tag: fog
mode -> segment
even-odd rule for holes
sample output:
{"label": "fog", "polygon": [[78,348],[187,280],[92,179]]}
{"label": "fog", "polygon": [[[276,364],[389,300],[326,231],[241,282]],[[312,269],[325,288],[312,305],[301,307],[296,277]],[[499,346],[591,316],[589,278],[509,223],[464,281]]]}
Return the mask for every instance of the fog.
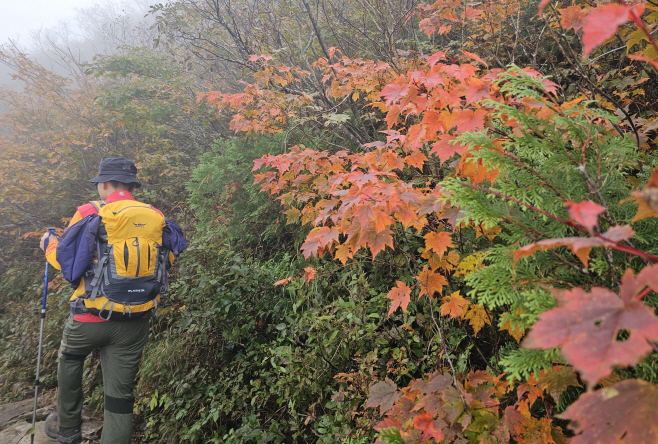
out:
{"label": "fog", "polygon": [[[151,28],[154,18],[148,14],[149,7],[153,0],[126,0],[122,1],[110,0],[68,0],[69,4],[74,3],[85,6],[73,8],[68,16],[61,18],[51,26],[24,30],[18,38],[6,38],[2,44],[3,49],[15,48],[33,57],[45,67],[60,75],[68,75],[82,63],[90,61],[96,54],[109,54],[115,52],[124,46],[149,46],[154,38]],[[18,87],[11,79],[12,68],[0,63],[0,85],[11,88]]]}

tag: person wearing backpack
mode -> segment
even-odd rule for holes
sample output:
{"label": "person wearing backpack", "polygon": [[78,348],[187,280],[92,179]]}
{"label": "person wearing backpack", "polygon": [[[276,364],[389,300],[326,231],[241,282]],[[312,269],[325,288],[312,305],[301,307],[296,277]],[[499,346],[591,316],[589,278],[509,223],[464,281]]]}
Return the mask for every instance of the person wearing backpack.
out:
{"label": "person wearing backpack", "polygon": [[42,238],[41,246],[49,263],[59,269],[75,290],[70,299],[70,318],[65,326],[59,351],[57,412],[48,416],[45,426],[46,434],[62,443],[73,444],[81,442],[82,409],[83,403],[82,381],[84,360],[93,349],[100,349],[104,391],[104,424],[100,444],[127,444],[131,443],[135,379],[149,334],[149,318],[155,316],[160,297],[168,288],[167,270],[177,255],[187,247],[181,229],[152,206],[135,200],[131,192],[142,184],[137,180],[137,169],[132,161],[122,158],[108,158],[101,163],[98,176],[89,181],[96,184],[100,199],[78,207],[61,239],[46,232]]}

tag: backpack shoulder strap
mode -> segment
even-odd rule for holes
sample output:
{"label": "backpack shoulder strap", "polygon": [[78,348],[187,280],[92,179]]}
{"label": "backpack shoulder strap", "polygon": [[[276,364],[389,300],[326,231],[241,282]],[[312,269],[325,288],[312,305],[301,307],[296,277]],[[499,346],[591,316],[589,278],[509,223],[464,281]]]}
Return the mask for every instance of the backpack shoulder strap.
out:
{"label": "backpack shoulder strap", "polygon": [[107,204],[105,201],[101,200],[99,201],[90,201],[89,203],[99,212],[101,208],[105,206]]}

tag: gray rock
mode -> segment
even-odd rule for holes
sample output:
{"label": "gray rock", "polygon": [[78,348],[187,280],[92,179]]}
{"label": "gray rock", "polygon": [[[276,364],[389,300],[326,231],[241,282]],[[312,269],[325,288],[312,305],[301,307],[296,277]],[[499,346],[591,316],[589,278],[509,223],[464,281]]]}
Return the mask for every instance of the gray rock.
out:
{"label": "gray rock", "polygon": [[[31,440],[30,435],[26,435],[24,434],[32,428],[30,423],[21,421],[0,432],[0,444],[30,444]],[[36,430],[34,444],[59,444],[57,440],[52,439],[47,436],[44,431],[44,422],[40,422],[36,424]]]}
{"label": "gray rock", "polygon": [[[36,421],[44,421],[48,415],[56,410],[56,405],[52,405],[37,409],[36,414]],[[23,416],[23,420],[24,420],[30,423],[32,422],[32,410]]]}
{"label": "gray rock", "polygon": [[[27,413],[31,413],[33,408],[34,399],[25,399],[25,400],[8,404],[0,405],[0,428],[11,424],[19,420]],[[4,444],[1,440],[0,444]],[[30,417],[30,423],[31,421],[31,415]]]}
{"label": "gray rock", "polygon": [[101,434],[103,426],[103,422],[98,420],[91,420],[83,422],[81,431],[82,433],[83,440],[87,440],[92,441],[100,439]]}
{"label": "gray rock", "polygon": [[[35,428],[34,444],[59,444],[58,440],[50,438],[46,435],[44,430],[45,426],[45,420],[40,422],[36,423]],[[17,444],[30,444],[31,440],[30,435],[28,435],[19,440]],[[28,422],[28,428],[31,428],[31,424]]]}

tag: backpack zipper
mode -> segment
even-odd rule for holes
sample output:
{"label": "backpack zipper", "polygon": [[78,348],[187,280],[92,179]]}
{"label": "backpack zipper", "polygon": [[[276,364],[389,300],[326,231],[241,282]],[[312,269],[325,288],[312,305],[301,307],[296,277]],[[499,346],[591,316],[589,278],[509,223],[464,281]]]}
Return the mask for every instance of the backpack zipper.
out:
{"label": "backpack zipper", "polygon": [[135,277],[138,277],[139,275],[140,263],[140,257],[139,242],[137,236],[133,245],[134,246],[136,246],[137,253],[137,268]]}

